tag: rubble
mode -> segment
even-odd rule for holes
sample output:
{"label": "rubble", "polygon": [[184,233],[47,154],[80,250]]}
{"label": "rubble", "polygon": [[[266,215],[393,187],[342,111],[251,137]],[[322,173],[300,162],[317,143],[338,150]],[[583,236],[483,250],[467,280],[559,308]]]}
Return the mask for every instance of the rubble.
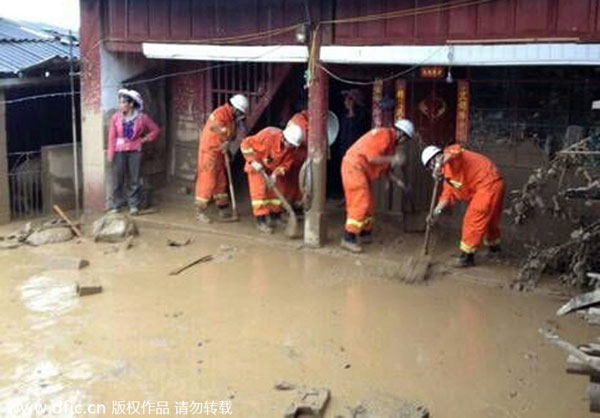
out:
{"label": "rubble", "polygon": [[294,390],[296,387],[296,385],[292,383],[285,381],[278,381],[274,386],[275,389],[281,391],[285,391]]}
{"label": "rubble", "polygon": [[181,241],[168,238],[167,239],[167,246],[174,247],[181,247],[189,245],[191,242],[191,238],[187,238],[185,241]]}
{"label": "rubble", "polygon": [[544,249],[531,249],[526,261],[521,267],[512,286],[518,290],[528,290],[534,288],[543,273],[560,273],[559,280],[563,283],[571,286],[582,287],[590,286],[599,288],[600,282],[596,276],[586,274],[591,271],[600,271],[600,233],[600,221],[596,221],[591,225],[577,229],[571,234],[571,238],[567,242]]}
{"label": "rubble", "polygon": [[204,256],[187,263],[181,267],[178,268],[170,272],[169,275],[177,275],[193,266],[194,266],[201,263],[208,262],[213,260],[213,256],[211,255],[207,255],[205,256]]}
{"label": "rubble", "polygon": [[35,246],[39,246],[47,244],[65,242],[71,240],[74,236],[71,228],[66,225],[66,223],[58,219],[52,219],[43,222],[35,226],[30,221],[19,229],[13,232],[7,236],[0,239],[0,249],[13,249],[18,247],[23,244]]}
{"label": "rubble", "polygon": [[76,292],[80,297],[85,296],[101,293],[102,291],[102,286],[100,285],[85,285],[77,283],[76,288]]}
{"label": "rubble", "polygon": [[347,407],[349,413],[336,415],[336,418],[377,418],[381,417],[392,418],[429,418],[430,415],[427,407],[420,403],[405,400],[395,396],[382,394],[377,394],[367,400],[363,400],[356,406],[351,408]]}
{"label": "rubble", "polygon": [[[580,198],[590,199],[600,197],[600,180],[592,175],[587,167],[597,168],[600,163],[594,159],[592,137],[588,137],[558,152],[555,157],[545,166],[535,169],[521,189],[510,191],[510,207],[504,211],[508,216],[513,217],[513,224],[523,224],[529,219],[533,217],[538,210],[543,214],[547,213],[556,218],[577,221],[572,214],[565,209],[567,199]],[[585,178],[587,185],[582,187],[565,188],[564,179],[568,171],[573,171],[576,176]]]}
{"label": "rubble", "polygon": [[47,244],[64,242],[68,241],[72,239],[74,235],[72,230],[68,227],[55,227],[47,229],[43,229],[35,231],[28,236],[25,243],[35,246],[39,246]]}
{"label": "rubble", "polygon": [[289,406],[285,413],[284,418],[295,418],[299,417],[308,418],[322,418],[330,398],[330,391],[326,388],[322,388],[318,389],[303,389],[299,390],[296,398]]}
{"label": "rubble", "polygon": [[68,257],[53,257],[48,259],[44,264],[44,268],[51,270],[79,270],[89,265],[89,261],[81,258],[73,257]]}
{"label": "rubble", "polygon": [[21,243],[14,239],[9,239],[11,240],[6,239],[8,240],[1,240],[0,243],[0,250],[5,249],[3,250],[9,249],[13,249],[18,248],[21,244]]}
{"label": "rubble", "polygon": [[136,224],[131,219],[124,215],[116,213],[118,214],[107,214],[95,221],[92,228],[92,234],[95,242],[120,242],[124,240],[128,237],[138,233]]}

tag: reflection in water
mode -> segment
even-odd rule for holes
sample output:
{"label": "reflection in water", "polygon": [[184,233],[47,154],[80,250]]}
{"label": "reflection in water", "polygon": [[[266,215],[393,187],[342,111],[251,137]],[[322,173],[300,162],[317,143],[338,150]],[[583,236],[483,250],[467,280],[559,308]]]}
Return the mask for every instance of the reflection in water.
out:
{"label": "reflection in water", "polygon": [[71,283],[65,283],[50,277],[42,276],[33,276],[21,286],[21,297],[23,302],[27,308],[34,312],[43,313],[50,315],[61,315],[73,308],[77,302],[75,286]]}
{"label": "reflection in water", "polygon": [[[411,286],[378,278],[364,257],[362,267],[346,260],[303,251],[290,251],[246,242],[224,241],[241,249],[217,262],[196,266],[180,276],[170,277],[167,271],[203,254],[216,254],[225,239],[204,235],[186,247],[165,251],[164,233],[145,230],[124,257],[104,256],[105,247],[90,242],[49,248],[45,251],[72,252],[91,261],[85,271],[75,273],[49,272],[31,277],[13,266],[22,262],[9,253],[0,253],[7,277],[0,289],[0,329],[7,330],[0,335],[0,418],[2,407],[70,401],[75,404],[103,403],[110,409],[113,401],[187,401],[232,401],[234,417],[251,418],[281,417],[294,394],[272,390],[274,382],[284,380],[301,385],[330,387],[333,396],[326,418],[344,414],[364,399],[383,402],[391,395],[424,402],[435,416],[488,418],[537,416],[542,417],[584,416],[588,405],[581,399],[587,383],[564,374],[564,354],[542,341],[535,330],[555,315],[557,301],[538,295],[525,296],[445,278],[434,280],[425,286]],[[86,275],[99,280],[107,291],[84,299],[75,296],[73,282]],[[560,318],[560,327],[574,341],[590,341],[595,333],[573,318]],[[535,351],[539,367],[522,353]],[[39,249],[22,249],[33,258]]]}

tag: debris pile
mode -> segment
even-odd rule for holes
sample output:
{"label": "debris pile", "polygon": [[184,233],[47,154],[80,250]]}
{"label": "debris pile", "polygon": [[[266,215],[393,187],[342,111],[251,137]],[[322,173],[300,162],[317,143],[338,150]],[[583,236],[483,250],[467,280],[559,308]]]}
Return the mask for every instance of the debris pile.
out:
{"label": "debris pile", "polygon": [[[521,189],[512,191],[510,207],[504,212],[511,217],[514,224],[524,224],[538,212],[548,215],[556,219],[566,220],[575,225],[568,241],[544,249],[538,244],[532,247],[512,286],[518,290],[529,290],[535,287],[543,273],[560,273],[559,280],[566,285],[579,287],[600,286],[597,280],[591,278],[585,273],[600,270],[600,261],[597,256],[600,252],[600,223],[594,215],[588,216],[586,207],[592,207],[592,201],[600,196],[600,178],[596,147],[598,141],[598,137],[587,137],[559,151],[551,162],[543,167],[536,168]],[[582,178],[587,185],[575,187],[567,187],[565,179],[567,173],[573,173],[578,180]],[[582,210],[574,205],[569,205],[569,201],[575,199],[585,199],[585,205]]]}
{"label": "debris pile", "polygon": [[[594,138],[588,137],[558,152],[556,156],[546,166],[537,168],[533,172],[520,190],[510,191],[511,201],[509,208],[505,210],[506,215],[512,217],[514,224],[523,224],[528,219],[533,217],[537,209],[543,214],[547,213],[556,218],[567,219],[576,222],[576,218],[570,209],[566,207],[566,199],[584,199],[588,200],[600,198],[600,179],[593,175],[593,171],[600,165],[597,160],[596,155]],[[569,188],[565,186],[565,177],[568,171],[573,171],[576,177],[583,178],[586,182],[586,186]]]}
{"label": "debris pile", "polygon": [[[551,330],[545,329],[538,330],[549,342],[563,350],[568,354],[566,370],[567,374],[572,374],[589,376],[590,380],[587,390],[587,398],[590,403],[590,412],[600,413],[600,344],[594,343],[583,344],[577,346],[567,341],[560,338],[556,333]],[[578,295],[574,297],[557,311],[558,317],[573,312],[581,313],[587,321],[593,325],[600,325],[600,306],[600,288],[593,291]],[[589,273],[590,276],[595,276],[596,280],[600,279],[600,274],[596,273]]]}
{"label": "debris pile", "polygon": [[39,246],[47,244],[70,241],[74,236],[70,227],[61,220],[54,219],[52,220],[43,222],[35,226],[30,222],[24,225],[23,227],[7,236],[0,238],[0,249],[10,249],[17,248],[22,245],[26,245]]}
{"label": "debris pile", "polygon": [[559,280],[566,285],[581,287],[600,287],[600,281],[596,276],[586,274],[591,271],[600,271],[600,232],[600,220],[586,227],[582,227],[573,231],[569,240],[564,243],[544,249],[537,248],[530,251],[526,261],[519,271],[513,287],[519,290],[531,290],[537,283],[543,273],[560,273]]}
{"label": "debris pile", "polygon": [[120,214],[111,214],[109,213],[100,218],[93,223],[92,234],[95,242],[110,242],[112,243],[124,241],[130,236],[137,235],[138,231],[135,223],[127,216]]}

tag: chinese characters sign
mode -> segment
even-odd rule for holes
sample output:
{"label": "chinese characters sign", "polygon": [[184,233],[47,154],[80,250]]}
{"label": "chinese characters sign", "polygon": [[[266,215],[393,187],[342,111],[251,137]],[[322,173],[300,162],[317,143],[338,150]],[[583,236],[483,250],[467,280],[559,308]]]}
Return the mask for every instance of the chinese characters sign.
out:
{"label": "chinese characters sign", "polygon": [[456,122],[456,143],[468,143],[469,121],[470,91],[468,81],[464,80],[459,80],[457,83],[457,99]]}

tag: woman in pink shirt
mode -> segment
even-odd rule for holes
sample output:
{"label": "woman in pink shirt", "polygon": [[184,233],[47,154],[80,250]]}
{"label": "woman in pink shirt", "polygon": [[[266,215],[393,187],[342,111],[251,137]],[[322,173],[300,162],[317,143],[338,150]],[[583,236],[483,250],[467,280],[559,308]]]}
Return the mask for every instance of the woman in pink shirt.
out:
{"label": "woman in pink shirt", "polygon": [[143,112],[143,100],[140,94],[134,90],[121,89],[118,93],[120,110],[113,115],[110,122],[107,157],[112,164],[112,176],[111,193],[109,207],[109,212],[118,212],[125,204],[124,191],[125,177],[127,174],[128,186],[127,199],[131,216],[138,214],[141,201],[141,184],[140,180],[142,155],[142,144],[156,140],[160,134],[160,130],[153,120]]}

